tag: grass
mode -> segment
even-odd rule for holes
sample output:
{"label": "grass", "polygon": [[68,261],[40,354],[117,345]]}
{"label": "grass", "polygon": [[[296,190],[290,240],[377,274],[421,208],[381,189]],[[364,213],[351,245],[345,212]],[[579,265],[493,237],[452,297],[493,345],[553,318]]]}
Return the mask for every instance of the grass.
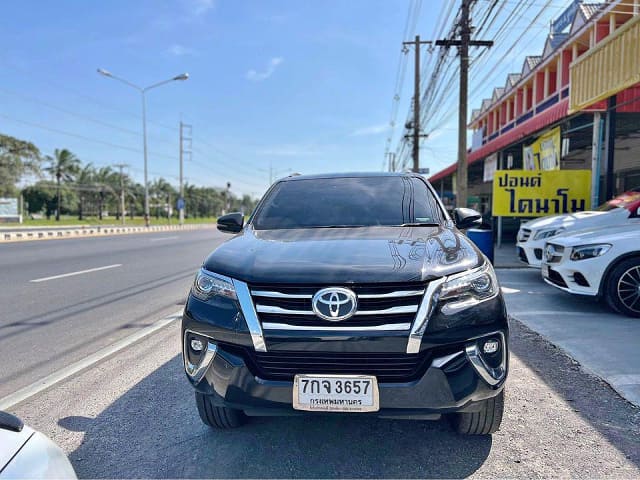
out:
{"label": "grass", "polygon": [[[25,218],[22,224],[13,223],[11,224],[0,224],[3,227],[50,227],[76,225],[85,225],[89,226],[104,225],[121,225],[121,220],[116,220],[115,216],[105,217],[101,220],[96,217],[86,217],[82,220],[78,220],[77,216],[66,216],[62,215],[58,223],[53,216],[49,221],[45,218],[41,219],[33,219]],[[201,224],[206,223],[211,224],[216,223],[217,217],[209,217],[207,218],[185,218],[185,224]],[[169,224],[174,225],[178,224],[178,218],[171,218],[170,222],[165,218],[156,219],[152,216],[149,224],[160,226]],[[136,216],[133,220],[127,217],[125,221],[125,226],[139,226],[144,225],[144,219]]]}

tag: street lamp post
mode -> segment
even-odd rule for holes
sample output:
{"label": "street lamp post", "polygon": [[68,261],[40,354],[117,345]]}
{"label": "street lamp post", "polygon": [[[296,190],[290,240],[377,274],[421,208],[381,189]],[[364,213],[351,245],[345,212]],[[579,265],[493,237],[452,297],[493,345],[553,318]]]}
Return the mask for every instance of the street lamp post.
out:
{"label": "street lamp post", "polygon": [[159,82],[146,87],[141,87],[122,78],[118,77],[103,69],[99,68],[98,67],[97,72],[102,75],[119,81],[137,90],[141,94],[142,102],[143,143],[144,167],[144,189],[145,193],[144,200],[144,214],[145,226],[149,227],[150,217],[148,183],[147,152],[146,115],[146,92],[149,90],[174,81],[186,81],[189,77],[189,73],[184,73],[176,76],[170,79]]}

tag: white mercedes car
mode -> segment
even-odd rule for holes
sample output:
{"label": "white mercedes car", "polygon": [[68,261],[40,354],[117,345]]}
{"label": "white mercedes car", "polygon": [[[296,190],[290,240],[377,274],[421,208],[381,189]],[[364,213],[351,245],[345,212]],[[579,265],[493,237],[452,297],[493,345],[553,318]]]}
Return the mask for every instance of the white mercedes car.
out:
{"label": "white mercedes car", "polygon": [[9,479],[77,479],[75,472],[63,451],[44,435],[23,424],[20,419],[8,413],[0,411],[0,480]]}
{"label": "white mercedes car", "polygon": [[544,217],[522,224],[517,235],[517,250],[520,260],[530,266],[539,268],[542,262],[544,243],[559,235],[581,230],[628,224],[640,225],[640,187],[607,201],[595,211],[587,211],[570,214]]}
{"label": "white mercedes car", "polygon": [[579,231],[572,234],[564,234],[546,243],[541,270],[543,278],[549,284],[573,294],[603,297],[611,308],[625,315],[636,317],[640,317],[640,223],[605,228]]}

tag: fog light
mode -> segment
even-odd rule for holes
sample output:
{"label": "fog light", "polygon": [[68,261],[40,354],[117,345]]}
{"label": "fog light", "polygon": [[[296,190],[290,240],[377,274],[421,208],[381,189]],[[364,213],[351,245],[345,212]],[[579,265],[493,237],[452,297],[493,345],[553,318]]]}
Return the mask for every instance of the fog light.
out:
{"label": "fog light", "polygon": [[492,339],[485,341],[483,345],[483,353],[488,354],[492,354],[498,351],[499,347],[499,341],[496,339]]}
{"label": "fog light", "polygon": [[196,352],[200,352],[204,349],[204,345],[202,341],[199,339],[193,338],[190,343],[191,349]]}

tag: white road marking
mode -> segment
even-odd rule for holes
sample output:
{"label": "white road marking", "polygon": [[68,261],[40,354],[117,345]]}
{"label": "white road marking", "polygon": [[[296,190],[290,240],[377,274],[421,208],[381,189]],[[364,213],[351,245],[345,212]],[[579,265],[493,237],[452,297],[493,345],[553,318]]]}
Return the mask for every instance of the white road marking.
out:
{"label": "white road marking", "polygon": [[37,283],[56,279],[78,275],[109,269],[116,268],[122,266],[122,264],[115,264],[111,265],[73,272],[58,275],[30,280],[31,283]]}
{"label": "white road marking", "polygon": [[168,240],[178,239],[180,237],[176,236],[172,236],[168,237],[163,237],[148,239],[152,242]]}
{"label": "white road marking", "polygon": [[0,400],[0,410],[5,410],[25,400],[62,381],[77,373],[90,367],[104,359],[168,325],[175,320],[180,318],[182,314],[182,309],[125,338],[88,356],[81,360],[47,376],[1,399]]}

